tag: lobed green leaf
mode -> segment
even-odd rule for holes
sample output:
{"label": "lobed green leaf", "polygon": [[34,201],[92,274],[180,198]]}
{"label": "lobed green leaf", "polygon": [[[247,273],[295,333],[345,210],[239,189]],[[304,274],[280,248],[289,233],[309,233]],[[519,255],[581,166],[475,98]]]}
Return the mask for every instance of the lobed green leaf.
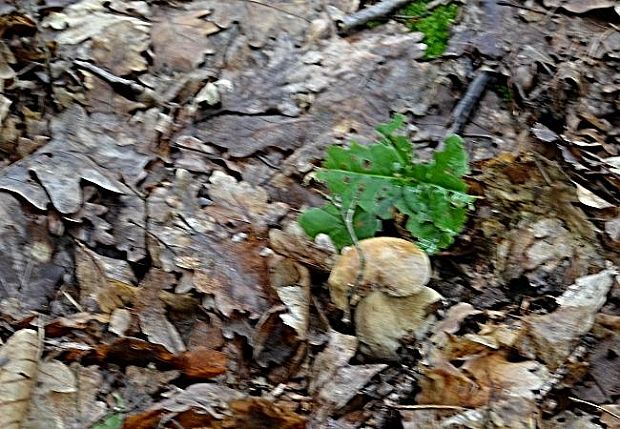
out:
{"label": "lobed green leaf", "polygon": [[404,116],[396,114],[390,122],[376,127],[381,139],[365,147],[353,141],[349,147],[333,146],[328,148],[322,169],[317,173],[318,180],[324,182],[333,197],[333,202],[323,207],[308,210],[301,215],[299,223],[309,236],[314,237],[319,233],[327,233],[339,248],[352,243],[345,221],[347,210],[354,210],[353,228],[358,239],[372,237],[381,229],[381,220],[392,219],[396,211],[407,216],[406,226],[421,247],[430,254],[449,246],[462,230],[466,222],[468,208],[472,205],[474,198],[466,194],[467,186],[461,177],[469,172],[468,158],[463,141],[458,135],[452,135],[446,138],[443,149],[434,153],[432,161],[415,163],[411,143],[404,135],[394,134],[404,125]]}

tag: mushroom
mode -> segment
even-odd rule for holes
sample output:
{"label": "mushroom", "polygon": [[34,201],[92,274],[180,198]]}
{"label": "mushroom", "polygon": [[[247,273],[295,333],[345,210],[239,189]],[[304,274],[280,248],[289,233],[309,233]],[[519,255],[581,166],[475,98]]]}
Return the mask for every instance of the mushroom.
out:
{"label": "mushroom", "polygon": [[[382,359],[397,359],[397,352],[401,339],[407,335],[412,334],[418,337],[424,333],[430,324],[429,313],[434,309],[432,305],[442,298],[440,294],[424,285],[430,280],[431,268],[428,256],[413,243],[399,238],[387,237],[378,237],[360,241],[359,245],[364,257],[364,271],[358,286],[361,291],[370,291],[367,295],[362,297],[356,309],[355,315],[356,333],[360,341],[360,349],[369,356]],[[358,279],[360,267],[360,259],[356,248],[352,247],[345,250],[336,263],[332,270],[328,281],[332,300],[337,307],[348,313],[350,291]]]}

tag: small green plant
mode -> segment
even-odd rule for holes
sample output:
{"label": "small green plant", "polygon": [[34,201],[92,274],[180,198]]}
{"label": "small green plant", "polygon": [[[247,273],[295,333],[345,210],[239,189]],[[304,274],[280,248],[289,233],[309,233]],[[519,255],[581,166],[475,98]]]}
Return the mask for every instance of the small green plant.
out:
{"label": "small green plant", "polygon": [[397,12],[397,16],[404,16],[405,24],[413,31],[418,31],[424,34],[424,42],[427,46],[425,56],[428,60],[439,56],[445,51],[450,35],[450,27],[457,15],[459,7],[455,4],[440,5],[436,6],[431,12],[427,11],[427,5],[431,0],[416,0],[403,8]]}
{"label": "small green plant", "polygon": [[509,103],[513,101],[513,94],[511,89],[507,84],[503,83],[504,84],[499,84],[497,85],[493,88],[497,94],[504,102]]}
{"label": "small green plant", "polygon": [[[423,42],[427,45],[427,49],[425,53],[425,59],[431,59],[440,56],[446,49],[450,35],[450,27],[458,14],[459,6],[455,4],[439,5],[428,11],[427,6],[430,0],[417,0],[410,3],[396,12],[394,16],[399,21],[404,23],[411,31],[418,31],[424,34]],[[384,22],[378,20],[374,20],[367,23],[368,28],[375,28]]]}
{"label": "small green plant", "polygon": [[352,244],[355,238],[361,239],[374,236],[381,228],[383,220],[393,219],[397,212],[407,216],[406,227],[416,240],[419,246],[428,253],[433,253],[450,245],[463,228],[466,221],[467,209],[473,204],[474,198],[466,193],[468,187],[461,177],[468,172],[468,159],[461,137],[452,134],[445,140],[443,149],[434,153],[431,162],[414,162],[412,144],[406,136],[395,133],[404,125],[404,116],[398,114],[388,123],[376,127],[381,139],[372,144],[363,146],[353,141],[348,148],[335,145],[329,147],[322,167],[316,174],[317,179],[324,182],[331,194],[329,203],[320,208],[311,208],[300,216],[299,223],[309,236],[313,238],[320,233],[327,233],[338,248]]}

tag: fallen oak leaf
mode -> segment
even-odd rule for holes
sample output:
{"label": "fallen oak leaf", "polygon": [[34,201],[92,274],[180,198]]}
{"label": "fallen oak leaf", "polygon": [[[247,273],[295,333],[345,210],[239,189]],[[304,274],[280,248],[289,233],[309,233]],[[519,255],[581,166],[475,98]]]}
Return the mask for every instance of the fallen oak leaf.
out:
{"label": "fallen oak leaf", "polygon": [[0,359],[8,359],[4,365],[0,366],[0,426],[4,429],[20,429],[22,422],[26,417],[33,389],[36,382],[40,356],[42,348],[42,340],[35,330],[23,329],[12,335],[0,349]]}

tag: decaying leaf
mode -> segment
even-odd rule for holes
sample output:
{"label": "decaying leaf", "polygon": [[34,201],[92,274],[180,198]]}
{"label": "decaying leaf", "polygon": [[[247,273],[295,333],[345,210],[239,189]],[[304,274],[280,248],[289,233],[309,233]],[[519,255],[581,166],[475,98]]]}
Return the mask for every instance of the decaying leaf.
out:
{"label": "decaying leaf", "polygon": [[301,340],[305,340],[310,322],[310,292],[311,282],[309,270],[304,266],[296,262],[292,259],[275,255],[269,259],[270,270],[270,284],[273,287],[279,298],[286,307],[288,311],[280,316],[283,322],[294,329]]}
{"label": "decaying leaf", "polygon": [[227,413],[230,401],[243,398],[245,396],[237,391],[227,387],[215,384],[201,383],[190,385],[186,390],[171,392],[164,396],[168,398],[157,405],[157,408],[172,412],[179,413],[193,408],[211,415],[215,418],[220,419],[224,417]]}
{"label": "decaying leaf", "polygon": [[72,270],[73,262],[63,247],[47,234],[46,216],[32,213],[14,197],[4,192],[0,192],[0,301],[3,305],[5,311],[12,307],[11,314],[17,319],[24,317],[29,311],[41,309],[49,303],[50,297],[55,294],[56,287],[66,270]]}
{"label": "decaying leaf", "polygon": [[612,0],[544,0],[544,5],[548,7],[560,7],[565,9],[570,12],[580,14],[599,9],[604,9],[613,7],[616,3]]}
{"label": "decaying leaf", "polygon": [[209,197],[214,202],[205,208],[205,212],[214,218],[220,223],[225,223],[234,220],[243,224],[251,225],[252,229],[259,233],[264,232],[267,226],[275,223],[287,213],[289,207],[283,203],[270,203],[268,193],[262,188],[252,186],[246,182],[239,182],[234,178],[220,171],[214,171],[209,180],[209,184],[206,185]]}
{"label": "decaying leaf", "polygon": [[82,246],[77,246],[76,251],[76,272],[80,286],[80,303],[87,308],[92,308],[96,306],[104,312],[108,313],[118,308],[122,308],[127,303],[132,302],[136,295],[137,290],[132,284],[134,277],[129,267],[124,261],[116,260],[99,255]]}
{"label": "decaying leaf", "polygon": [[311,383],[309,389],[312,394],[316,396],[319,402],[323,404],[323,412],[344,407],[370,379],[386,368],[384,364],[349,365],[349,361],[355,354],[358,343],[357,337],[345,335],[332,331],[326,348],[318,354],[313,365]]}
{"label": "decaying leaf", "polygon": [[577,196],[580,202],[585,205],[591,207],[598,209],[613,208],[615,206],[604,199],[598,196],[591,191],[587,189],[579,184],[576,184],[577,190]]}
{"label": "decaying leaf", "polygon": [[487,404],[491,401],[510,398],[522,398],[530,401],[534,401],[535,391],[541,388],[548,379],[549,373],[545,366],[535,361],[511,362],[507,360],[507,356],[501,352],[491,352],[470,356],[463,356],[463,365],[457,368],[448,362],[424,371],[424,377],[421,382],[421,392],[415,399],[421,404],[437,404],[456,405],[466,407],[477,407]]}
{"label": "decaying leaf", "polygon": [[36,381],[42,347],[42,341],[37,332],[33,330],[24,329],[17,332],[0,348],[0,357],[6,363],[0,367],[0,426],[7,429],[20,429],[29,409],[31,398]]}
{"label": "decaying leaf", "polygon": [[556,299],[560,307],[551,313],[543,315],[531,315],[523,320],[524,328],[517,345],[525,354],[532,354],[547,364],[549,368],[555,369],[562,365],[574,349],[581,337],[590,331],[594,323],[596,314],[607,299],[607,295],[616,280],[616,273],[614,269],[608,269],[595,274],[577,279],[575,284],[570,286],[565,293]]}
{"label": "decaying leaf", "polygon": [[166,316],[166,308],[163,301],[160,298],[162,291],[171,287],[174,283],[175,279],[173,275],[155,269],[150,271],[146,277],[140,284],[141,287],[139,292],[136,296],[135,306],[142,332],[148,337],[150,342],[163,345],[168,350],[174,354],[186,351],[186,347],[176,327],[170,322]]}
{"label": "decaying leaf", "polygon": [[177,71],[191,71],[204,60],[203,55],[214,53],[206,37],[221,30],[219,26],[209,20],[210,9],[195,10],[183,11],[173,15],[168,14],[157,17],[151,32],[151,38],[154,46],[155,60],[155,66],[159,69],[168,68]]}

